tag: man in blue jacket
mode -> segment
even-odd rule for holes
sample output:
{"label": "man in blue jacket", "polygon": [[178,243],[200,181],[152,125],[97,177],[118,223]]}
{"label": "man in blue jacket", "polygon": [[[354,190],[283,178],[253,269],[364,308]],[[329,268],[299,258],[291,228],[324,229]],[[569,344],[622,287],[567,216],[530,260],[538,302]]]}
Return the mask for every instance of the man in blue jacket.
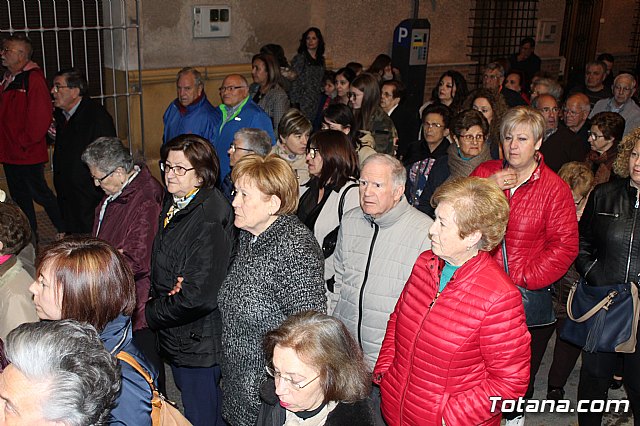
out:
{"label": "man in blue jacket", "polygon": [[222,117],[214,142],[220,161],[220,176],[225,177],[230,171],[229,158],[227,154],[236,132],[243,128],[256,128],[266,131],[270,137],[274,146],[275,140],[271,119],[249,96],[249,86],[247,81],[242,75],[232,74],[225,78],[220,89],[220,95],[223,103],[217,108]]}
{"label": "man in blue jacket", "polygon": [[183,134],[194,134],[202,137],[213,143],[216,130],[220,123],[220,111],[213,106],[207,99],[201,74],[196,68],[184,67],[177,75],[176,85],[177,97],[169,106],[165,112],[163,118],[164,127],[163,144],[177,136]]}

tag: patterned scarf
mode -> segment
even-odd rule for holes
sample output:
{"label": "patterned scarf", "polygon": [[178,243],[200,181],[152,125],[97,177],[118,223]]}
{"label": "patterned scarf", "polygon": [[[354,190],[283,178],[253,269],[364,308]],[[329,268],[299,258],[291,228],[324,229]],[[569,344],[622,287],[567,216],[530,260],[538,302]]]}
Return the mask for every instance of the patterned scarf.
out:
{"label": "patterned scarf", "polygon": [[164,226],[164,229],[175,215],[177,213],[188,205],[199,191],[199,188],[195,188],[183,197],[177,197],[173,196],[173,203],[169,209],[164,220],[163,228]]}

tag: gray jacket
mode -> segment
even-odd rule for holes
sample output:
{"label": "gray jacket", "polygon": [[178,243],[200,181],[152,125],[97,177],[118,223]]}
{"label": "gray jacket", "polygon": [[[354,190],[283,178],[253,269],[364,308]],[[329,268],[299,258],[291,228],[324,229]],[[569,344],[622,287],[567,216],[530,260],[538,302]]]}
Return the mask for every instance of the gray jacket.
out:
{"label": "gray jacket", "polygon": [[433,222],[429,217],[408,204],[404,196],[395,207],[378,219],[365,215],[360,206],[344,214],[334,256],[335,280],[335,291],[337,295],[337,303],[332,311],[334,316],[342,321],[360,344],[371,367],[375,365],[386,330],[387,322],[419,255],[431,246],[427,231]]}

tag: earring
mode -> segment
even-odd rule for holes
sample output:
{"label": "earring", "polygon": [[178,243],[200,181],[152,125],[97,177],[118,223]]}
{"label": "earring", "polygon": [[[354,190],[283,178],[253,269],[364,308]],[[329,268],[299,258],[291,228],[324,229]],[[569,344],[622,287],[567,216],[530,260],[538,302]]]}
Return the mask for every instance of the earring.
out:
{"label": "earring", "polygon": [[272,216],[272,213],[269,209],[268,214],[270,216]]}

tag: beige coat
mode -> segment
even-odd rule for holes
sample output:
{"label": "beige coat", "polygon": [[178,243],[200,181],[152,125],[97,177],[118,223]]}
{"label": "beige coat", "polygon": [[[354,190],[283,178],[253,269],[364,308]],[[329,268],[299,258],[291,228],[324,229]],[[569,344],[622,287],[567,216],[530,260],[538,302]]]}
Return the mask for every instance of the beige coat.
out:
{"label": "beige coat", "polygon": [[0,265],[0,339],[5,340],[8,333],[16,327],[21,324],[29,322],[36,322],[39,320],[32,300],[32,296],[28,289],[34,279],[26,272],[21,261],[13,255],[9,260]]}

